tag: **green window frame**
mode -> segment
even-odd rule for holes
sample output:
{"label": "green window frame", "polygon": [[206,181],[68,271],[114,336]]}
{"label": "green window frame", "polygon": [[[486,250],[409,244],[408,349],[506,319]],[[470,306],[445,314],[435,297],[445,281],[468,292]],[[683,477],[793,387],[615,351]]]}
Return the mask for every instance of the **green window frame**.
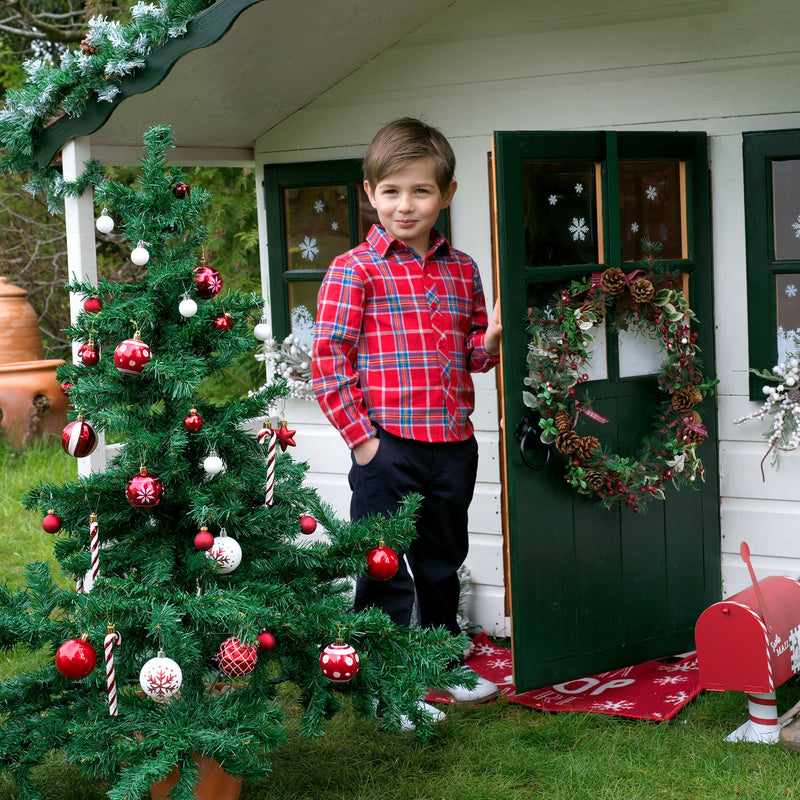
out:
{"label": "green window frame", "polygon": [[[362,242],[372,224],[378,221],[374,209],[370,206],[363,189],[362,159],[337,160],[265,165],[263,185],[268,238],[269,279],[273,333],[279,341],[290,333],[293,306],[315,303],[316,294],[332,258]],[[338,205],[339,220],[346,216],[346,221],[337,226],[336,235],[327,247],[318,232],[330,220],[325,216],[330,199]],[[446,208],[437,221],[437,227],[446,237],[450,235],[449,216]],[[326,199],[318,220],[309,209],[308,202],[318,203],[315,192]],[[313,259],[306,259],[297,253],[298,241],[304,246],[306,255],[313,255]],[[304,236],[303,219],[316,227]],[[308,310],[315,319],[316,305]]]}
{"label": "green window frame", "polygon": [[[783,324],[794,316],[794,299],[800,314],[800,193],[800,129],[743,133],[743,153],[748,319],[749,364],[754,369],[769,369],[781,359],[778,342]],[[763,400],[763,380],[751,374],[749,387],[751,400]],[[798,330],[800,323],[793,320],[791,330]]]}

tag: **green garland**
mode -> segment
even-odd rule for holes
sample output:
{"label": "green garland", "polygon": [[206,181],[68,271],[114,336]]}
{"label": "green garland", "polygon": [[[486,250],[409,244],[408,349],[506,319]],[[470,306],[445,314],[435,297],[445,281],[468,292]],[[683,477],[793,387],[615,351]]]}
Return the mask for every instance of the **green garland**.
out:
{"label": "green garland", "polygon": [[[717,382],[703,377],[698,358],[697,335],[689,325],[696,318],[678,284],[654,270],[652,253],[660,247],[648,243],[644,267],[629,274],[612,267],[581,281],[575,281],[554,296],[547,310],[530,309],[529,316],[528,374],[524,382],[533,391],[523,391],[524,404],[540,413],[541,441],[567,456],[566,481],[579,493],[599,500],[607,508],[623,505],[639,511],[653,498],[664,499],[663,485],[670,480],[677,488],[688,486],[695,488],[697,479],[704,480],[704,468],[695,450],[708,435],[696,407]],[[592,410],[588,392],[583,401],[576,399],[577,386],[589,380],[585,368],[589,345],[593,342],[592,329],[604,320],[620,329],[637,327],[661,343],[666,357],[657,375],[658,387],[665,396],[651,432],[635,457],[625,457],[604,449],[596,436],[579,434],[576,428],[580,415],[601,423],[607,420]]]}

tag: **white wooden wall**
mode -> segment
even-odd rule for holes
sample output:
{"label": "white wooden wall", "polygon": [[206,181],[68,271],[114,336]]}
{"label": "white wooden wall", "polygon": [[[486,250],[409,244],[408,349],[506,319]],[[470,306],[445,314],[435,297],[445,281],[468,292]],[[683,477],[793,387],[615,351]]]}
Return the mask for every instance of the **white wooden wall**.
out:
{"label": "white wooden wall", "polygon": [[[757,574],[800,574],[799,507],[795,501],[800,474],[800,457],[792,456],[762,484],[758,465],[764,450],[758,424],[736,427],[730,421],[754,407],[746,398],[748,368],[741,131],[800,127],[800,95],[797,78],[800,61],[800,14],[796,0],[668,0],[656,4],[632,0],[578,0],[559,4],[529,0],[457,0],[447,10],[265,134],[256,143],[256,164],[359,157],[378,126],[401,115],[419,116],[443,130],[456,150],[458,189],[451,211],[454,244],[478,259],[491,303],[491,252],[487,158],[494,130],[543,130],[619,129],[700,130],[709,133],[712,173],[717,352],[719,387],[722,540],[724,592],[730,594],[748,583],[737,554],[741,539],[749,541]],[[471,513],[472,549],[468,563],[474,582],[471,615],[490,632],[508,632],[503,613],[502,548],[498,475],[498,426],[495,384],[490,376],[478,376],[479,404],[475,419],[481,446],[481,474]],[[295,403],[286,412],[291,422],[303,427],[298,453],[312,464],[312,480],[346,513],[347,451],[312,404]]]}

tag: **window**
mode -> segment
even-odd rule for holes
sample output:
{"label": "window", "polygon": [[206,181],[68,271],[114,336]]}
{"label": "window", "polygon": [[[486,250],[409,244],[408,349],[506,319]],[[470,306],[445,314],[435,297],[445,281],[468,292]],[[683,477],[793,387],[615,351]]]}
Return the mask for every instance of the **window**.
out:
{"label": "window", "polygon": [[[276,338],[281,339],[291,332],[310,344],[316,315],[316,299],[323,278],[333,258],[363,242],[371,226],[379,221],[364,192],[361,163],[359,159],[266,166],[264,185],[267,222],[272,316],[273,328]],[[436,225],[445,235],[449,235],[449,225],[445,210]]]}
{"label": "window", "polygon": [[[800,129],[764,132],[744,133],[743,138],[748,304],[748,323],[750,366],[762,370],[784,360],[787,353],[795,349],[794,338],[800,335]],[[752,399],[762,400],[762,380],[751,375],[750,392]]]}

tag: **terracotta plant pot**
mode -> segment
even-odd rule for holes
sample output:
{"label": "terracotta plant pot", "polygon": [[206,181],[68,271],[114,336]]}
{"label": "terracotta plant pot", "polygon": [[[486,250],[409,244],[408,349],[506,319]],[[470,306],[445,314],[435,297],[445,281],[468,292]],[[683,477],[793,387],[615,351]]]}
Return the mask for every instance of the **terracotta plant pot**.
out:
{"label": "terracotta plant pot", "polygon": [[66,424],[68,400],[63,396],[56,378],[56,368],[65,362],[58,360],[36,360],[19,363],[0,363],[0,430],[6,442],[16,447],[23,445],[29,439],[36,438],[43,433],[59,435]]}
{"label": "terracotta plant pot", "polygon": [[[193,758],[199,766],[199,782],[195,788],[195,796],[200,800],[239,800],[242,783],[240,778],[228,775],[216,760],[197,754],[193,754]],[[166,778],[152,785],[150,793],[152,800],[168,800],[168,794],[177,783],[180,773],[176,766]]]}
{"label": "terracotta plant pot", "polygon": [[27,301],[27,291],[20,287],[10,284],[7,277],[0,275],[0,319],[4,320],[0,333],[0,363],[23,362],[44,359],[44,354],[37,316],[33,308]]}

